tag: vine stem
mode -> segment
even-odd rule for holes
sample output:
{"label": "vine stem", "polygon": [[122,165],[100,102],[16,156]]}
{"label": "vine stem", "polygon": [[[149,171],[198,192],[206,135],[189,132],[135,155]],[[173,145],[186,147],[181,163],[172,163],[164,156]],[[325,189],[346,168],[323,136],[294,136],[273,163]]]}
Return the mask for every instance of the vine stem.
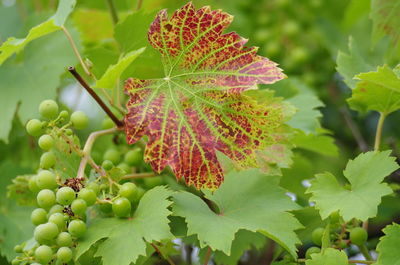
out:
{"label": "vine stem", "polygon": [[136,7],[136,11],[139,11],[141,9],[143,2],[143,0],[138,0],[137,3]]}
{"label": "vine stem", "polygon": [[115,7],[113,0],[107,0],[107,1],[109,8],[110,13],[114,24],[117,24],[119,20],[118,18],[118,14]]}
{"label": "vine stem", "polygon": [[118,119],[114,114],[101,99],[96,93],[88,84],[76,70],[73,66],[69,67],[68,66],[68,70],[75,78],[87,91],[96,101],[100,106],[112,120],[117,126],[119,128],[120,128],[124,127],[124,123],[123,121]]}
{"label": "vine stem", "polygon": [[152,172],[144,172],[146,173],[141,173],[129,174],[122,177],[122,179],[132,179],[145,178],[149,178],[154,177],[159,175]]}
{"label": "vine stem", "polygon": [[208,247],[207,252],[205,258],[204,265],[208,265],[211,255],[211,251],[212,252],[210,247]]}
{"label": "vine stem", "polygon": [[360,251],[367,260],[368,261],[369,261],[373,260],[366,246],[364,245],[360,245],[362,246],[358,246],[360,250]]}
{"label": "vine stem", "polygon": [[377,151],[379,150],[381,142],[382,132],[384,123],[386,116],[384,113],[380,113],[380,115],[377,126],[375,138],[374,150]]}
{"label": "vine stem", "polygon": [[[349,260],[348,263],[351,264],[358,264],[356,263],[365,264],[373,264],[377,261],[373,261],[357,260]],[[306,259],[298,259],[297,262],[301,263],[305,263],[306,261]]]}
{"label": "vine stem", "polygon": [[79,166],[77,174],[77,178],[82,178],[84,177],[84,173],[86,166],[89,161],[89,159],[91,163],[92,161],[90,156],[91,150],[96,139],[100,136],[104,135],[111,134],[118,131],[118,128],[113,128],[105,130],[99,131],[98,131],[91,133],[88,138],[83,149],[82,154],[83,156]]}
{"label": "vine stem", "polygon": [[169,256],[164,255],[154,243],[151,243],[151,245],[161,257],[162,257],[171,265],[175,265],[175,264],[171,259]]}

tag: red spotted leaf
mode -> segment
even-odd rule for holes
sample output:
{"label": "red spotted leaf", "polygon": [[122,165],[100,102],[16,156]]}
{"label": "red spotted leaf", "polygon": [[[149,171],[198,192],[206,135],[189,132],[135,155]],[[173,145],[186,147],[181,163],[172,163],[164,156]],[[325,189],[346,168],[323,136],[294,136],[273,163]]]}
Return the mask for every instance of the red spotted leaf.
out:
{"label": "red spotted leaf", "polygon": [[126,81],[125,89],[130,98],[127,107],[129,111],[125,118],[127,139],[129,143],[134,143],[144,136],[149,137],[145,152],[145,161],[151,164],[155,171],[161,172],[168,164],[179,179],[184,178],[187,184],[200,188],[217,189],[223,180],[223,172],[217,157],[217,151],[222,152],[242,168],[259,166],[264,160],[257,153],[277,142],[284,117],[282,105],[271,97],[260,99],[250,95],[245,91],[257,89],[257,84],[270,84],[286,77],[275,63],[256,54],[257,48],[244,46],[247,41],[234,32],[222,33],[232,21],[232,16],[219,10],[212,11],[208,6],[196,10],[192,3],[188,3],[168,17],[166,10],[160,11],[151,25],[148,34],[148,38],[152,46],[161,53],[165,74],[165,78],[146,80],[131,78]]}

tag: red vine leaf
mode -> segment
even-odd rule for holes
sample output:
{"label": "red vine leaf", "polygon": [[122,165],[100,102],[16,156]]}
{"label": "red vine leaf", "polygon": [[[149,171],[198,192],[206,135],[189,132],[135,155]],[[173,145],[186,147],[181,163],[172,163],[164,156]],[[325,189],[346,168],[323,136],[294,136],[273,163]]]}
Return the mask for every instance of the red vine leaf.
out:
{"label": "red vine leaf", "polygon": [[211,11],[208,6],[196,10],[191,2],[174,12],[169,19],[166,10],[159,11],[147,35],[152,46],[161,53],[164,66],[165,78],[145,80],[131,78],[126,81],[125,89],[130,97],[127,107],[129,111],[125,118],[127,141],[133,144],[146,134],[148,141],[145,152],[145,161],[151,164],[155,171],[161,172],[168,164],[179,179],[183,176],[187,184],[200,188],[217,189],[223,180],[223,173],[215,152],[222,152],[243,168],[256,166],[262,161],[258,158],[256,150],[262,150],[276,142],[276,133],[283,121],[282,105],[270,98],[262,100],[272,104],[260,103],[244,91],[257,88],[256,84],[270,84],[286,77],[275,63],[256,54],[257,47],[243,47],[247,41],[234,32],[223,34],[224,30],[228,27],[232,20],[232,16],[220,10]]}

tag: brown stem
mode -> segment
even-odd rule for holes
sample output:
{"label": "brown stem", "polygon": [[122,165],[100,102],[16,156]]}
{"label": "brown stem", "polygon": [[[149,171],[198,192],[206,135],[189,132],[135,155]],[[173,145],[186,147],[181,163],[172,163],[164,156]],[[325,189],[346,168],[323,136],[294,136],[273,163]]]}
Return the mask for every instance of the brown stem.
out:
{"label": "brown stem", "polygon": [[343,116],[344,119],[346,124],[349,128],[361,151],[363,152],[367,152],[368,150],[368,146],[365,140],[358,127],[355,123],[351,117],[349,110],[345,107],[343,107],[339,109],[339,110]]}
{"label": "brown stem", "polygon": [[212,252],[210,247],[208,247],[204,262],[203,264],[206,265],[208,265],[211,255]]}
{"label": "brown stem", "polygon": [[145,178],[149,178],[157,176],[159,176],[153,172],[148,172],[146,173],[138,173],[126,175],[121,178],[124,179],[132,179]]}
{"label": "brown stem", "polygon": [[118,16],[113,0],[107,0],[107,1],[109,8],[112,19],[114,24],[117,24],[119,20],[118,17]]}
{"label": "brown stem", "polygon": [[117,126],[119,128],[125,127],[124,126],[124,122],[123,121],[118,119],[114,114],[101,99],[96,93],[87,83],[82,77],[76,70],[73,66],[69,67],[68,66],[68,70],[75,78],[87,91],[96,101],[100,106],[112,120]]}
{"label": "brown stem", "polygon": [[143,0],[138,0],[137,2],[136,11],[139,11],[141,9],[143,2]]}
{"label": "brown stem", "polygon": [[151,243],[151,245],[161,257],[162,257],[171,265],[175,265],[175,264],[171,259],[171,258],[165,255],[163,255],[163,254],[159,249],[154,243]]}

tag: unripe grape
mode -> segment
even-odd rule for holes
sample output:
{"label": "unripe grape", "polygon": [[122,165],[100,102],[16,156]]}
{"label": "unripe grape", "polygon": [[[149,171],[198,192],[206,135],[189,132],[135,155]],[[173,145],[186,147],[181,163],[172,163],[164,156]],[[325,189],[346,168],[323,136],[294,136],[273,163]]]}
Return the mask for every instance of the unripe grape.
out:
{"label": "unripe grape", "polygon": [[33,210],[31,214],[31,220],[32,222],[35,226],[46,223],[47,221],[47,213],[44,209],[40,208],[36,208],[38,209]]}
{"label": "unripe grape", "polygon": [[131,171],[131,169],[129,165],[125,163],[121,163],[117,165],[117,169],[118,168],[122,170],[126,173],[132,172]]}
{"label": "unripe grape", "polygon": [[37,196],[37,202],[39,206],[45,209],[48,209],[56,203],[56,197],[53,191],[52,191],[48,189],[44,189],[40,191]]}
{"label": "unripe grape", "polygon": [[46,134],[44,135],[43,135],[39,138],[38,143],[39,147],[45,151],[49,151],[54,145],[54,141],[53,137],[47,134]]}
{"label": "unripe grape", "polygon": [[306,259],[311,259],[311,255],[315,253],[320,253],[321,249],[318,247],[312,247],[308,248],[305,254]]}
{"label": "unripe grape", "polygon": [[86,231],[86,224],[81,220],[74,220],[70,222],[68,226],[68,232],[73,236],[79,238],[83,236]]}
{"label": "unripe grape", "polygon": [[48,223],[38,225],[35,229],[34,232],[34,236],[36,240],[40,243],[44,241],[42,240],[51,240],[55,238],[58,235],[59,231],[58,227],[56,224],[48,222]]}
{"label": "unripe grape", "polygon": [[22,253],[23,251],[23,247],[21,245],[17,245],[14,247],[14,251],[17,253]]}
{"label": "unripe grape", "polygon": [[36,178],[36,182],[37,186],[41,189],[53,189],[57,187],[58,185],[57,183],[55,174],[50,171],[46,170],[41,170],[43,171],[40,171]]}
{"label": "unripe grape", "polygon": [[109,129],[114,127],[115,125],[114,123],[110,118],[106,117],[102,122],[102,128],[105,129]]}
{"label": "unripe grape", "polygon": [[108,213],[112,212],[112,204],[110,203],[103,203],[101,204],[100,205],[100,210],[104,213],[108,214]]}
{"label": "unripe grape", "polygon": [[100,190],[100,185],[98,185],[98,184],[94,182],[89,182],[91,183],[88,183],[86,187],[89,189],[93,190],[96,194],[96,195],[99,194]]}
{"label": "unripe grape", "polygon": [[146,188],[150,189],[160,185],[164,184],[163,181],[162,177],[158,176],[157,177],[145,178],[144,180],[144,184],[146,187]]}
{"label": "unripe grape", "polygon": [[66,129],[65,131],[66,135],[70,136],[73,135],[73,131],[70,129]]}
{"label": "unripe grape", "polygon": [[120,159],[120,154],[117,150],[113,149],[108,149],[104,154],[103,156],[103,160],[107,160],[111,161],[114,165],[117,165],[119,163]]}
{"label": "unripe grape", "polygon": [[124,158],[124,162],[131,166],[137,166],[141,164],[143,160],[143,156],[142,152],[140,148],[135,148],[137,149],[130,150],[125,154]]}
{"label": "unripe grape", "polygon": [[58,105],[54,100],[45,100],[41,102],[39,106],[39,113],[40,113],[42,117],[49,119],[53,119],[57,117],[58,113],[59,110]]}
{"label": "unripe grape", "polygon": [[126,217],[130,214],[131,210],[131,204],[127,198],[122,197],[115,200],[112,205],[112,209],[114,213],[117,217]]}
{"label": "unripe grape", "polygon": [[52,259],[53,253],[52,249],[48,246],[44,245],[40,246],[35,250],[35,259],[40,262],[40,263],[45,264],[49,263]]}
{"label": "unripe grape", "polygon": [[139,187],[137,187],[137,189],[135,197],[134,202],[138,203],[145,193],[145,190],[143,188]]}
{"label": "unripe grape", "polygon": [[70,205],[75,198],[75,192],[72,188],[68,187],[62,187],[57,191],[56,196],[57,202],[62,205]]}
{"label": "unripe grape", "polygon": [[52,206],[49,211],[49,213],[48,211],[49,216],[55,213],[63,213],[64,207],[58,204],[57,204],[53,206]]}
{"label": "unripe grape", "polygon": [[26,129],[29,135],[34,136],[38,136],[42,134],[43,132],[42,122],[36,119],[30,119],[26,125]]}
{"label": "unripe grape", "polygon": [[77,111],[73,112],[70,119],[73,125],[76,129],[85,129],[88,124],[88,118],[84,112],[82,111]]}
{"label": "unripe grape", "polygon": [[59,229],[59,230],[63,230],[65,228],[66,224],[64,217],[64,214],[60,213],[55,213],[50,216],[48,221],[57,225]]}
{"label": "unripe grape", "polygon": [[54,167],[54,166],[56,163],[56,157],[53,152],[49,151],[50,152],[43,153],[41,157],[40,158],[40,167],[44,169],[48,169]]}
{"label": "unripe grape", "polygon": [[136,190],[137,188],[135,184],[131,182],[127,182],[122,185],[121,186],[119,190],[119,195],[126,198],[130,201],[132,202],[135,200],[136,194]]}
{"label": "unripe grape", "polygon": [[312,233],[312,240],[316,245],[321,246],[322,244],[322,238],[324,231],[324,229],[322,228],[316,228]]}
{"label": "unripe grape", "polygon": [[104,160],[102,164],[102,166],[106,171],[111,170],[114,166],[114,164],[109,160]]}
{"label": "unripe grape", "polygon": [[72,245],[72,239],[71,235],[67,232],[61,232],[58,236],[56,240],[57,245],[61,247],[66,246],[64,247],[68,247]]}
{"label": "unripe grape", "polygon": [[71,206],[71,210],[72,210],[74,214],[81,216],[83,216],[85,213],[87,208],[87,204],[85,200],[81,199],[76,199],[72,202]]}
{"label": "unripe grape", "polygon": [[62,247],[58,249],[57,254],[57,260],[63,263],[65,263],[69,262],[72,258],[72,252],[70,248],[66,247]]}
{"label": "unripe grape", "polygon": [[11,261],[11,265],[19,265],[20,264],[20,260],[19,260],[16,258]]}
{"label": "unripe grape", "polygon": [[96,201],[97,197],[96,193],[92,190],[87,188],[84,188],[80,190],[78,194],[78,198],[82,199],[86,201],[87,206],[89,206],[93,205]]}
{"label": "unripe grape", "polygon": [[366,230],[360,227],[356,227],[350,231],[350,239],[352,243],[358,246],[360,246],[364,244],[367,240],[368,238],[368,234]]}
{"label": "unripe grape", "polygon": [[67,120],[69,116],[69,112],[65,110],[64,110],[60,112],[60,117],[66,121]]}
{"label": "unripe grape", "polygon": [[39,192],[40,190],[40,189],[37,185],[36,181],[37,177],[35,174],[34,176],[33,176],[29,179],[28,186],[29,190],[35,193]]}

